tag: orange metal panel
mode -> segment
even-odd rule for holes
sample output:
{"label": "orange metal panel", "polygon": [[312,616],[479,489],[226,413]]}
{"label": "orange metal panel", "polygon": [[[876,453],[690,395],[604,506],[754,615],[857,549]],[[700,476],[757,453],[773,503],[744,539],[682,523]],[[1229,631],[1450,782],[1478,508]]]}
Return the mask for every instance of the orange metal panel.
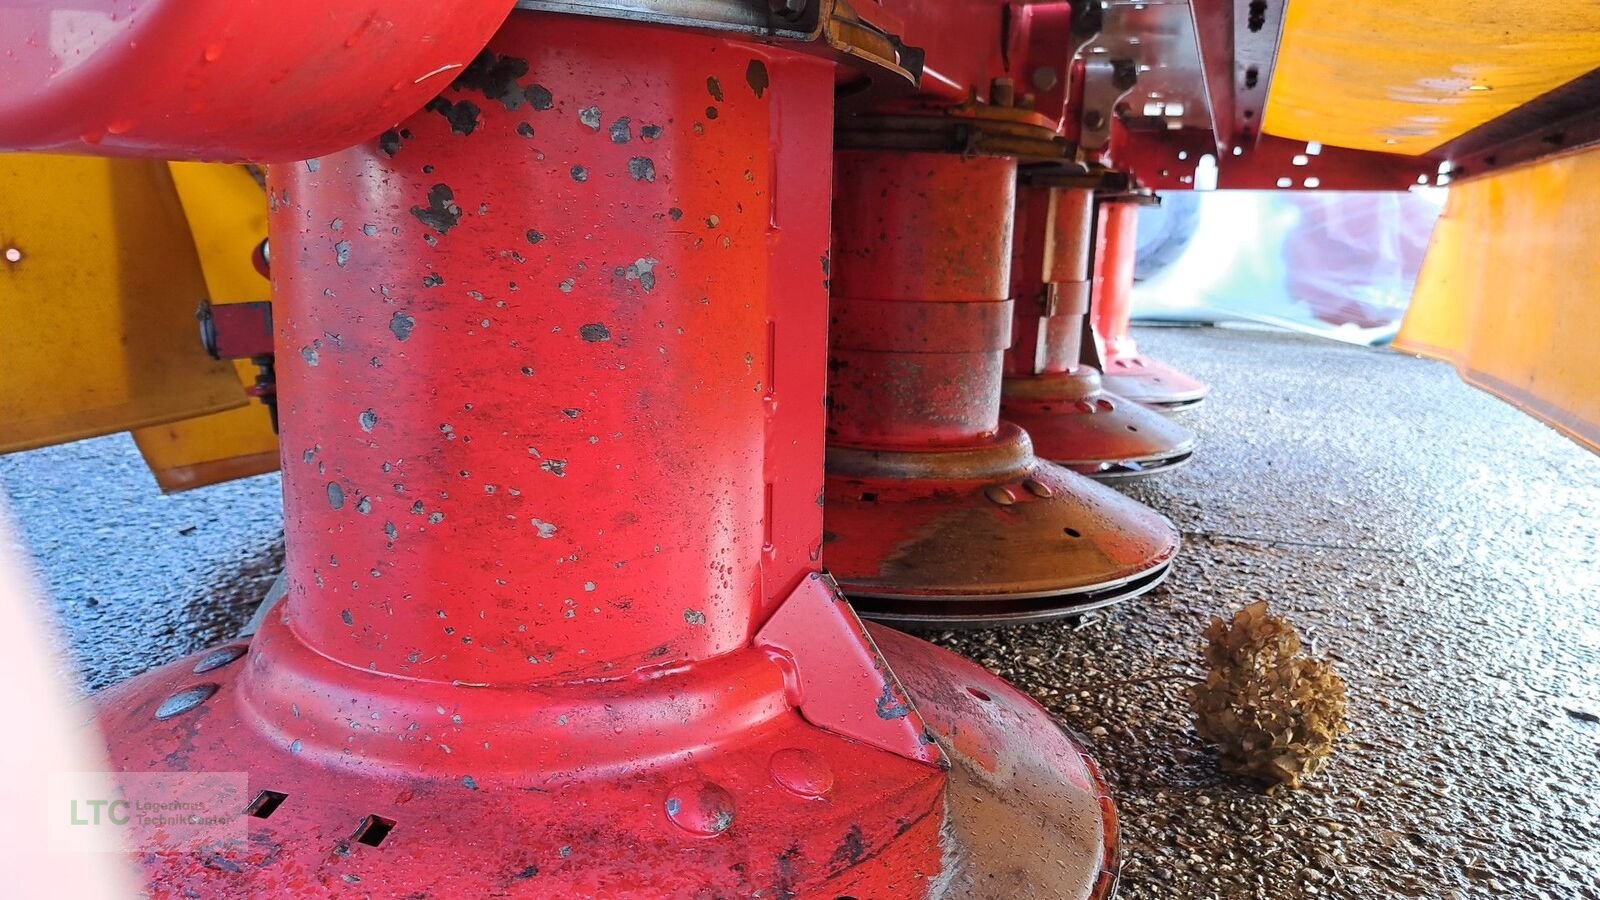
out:
{"label": "orange metal panel", "polygon": [[[197,163],[172,163],[171,170],[199,255],[209,295],[214,303],[221,304],[261,300],[269,295],[270,284],[252,265],[252,251],[266,236],[267,205],[264,191],[244,167]],[[274,471],[279,467],[278,443],[267,408],[257,401],[237,409],[133,431],[135,441],[163,491],[172,492]],[[250,361],[236,361],[235,367],[242,385],[253,384],[257,369]]]}
{"label": "orange metal panel", "polygon": [[1600,374],[1594,363],[1600,356],[1600,306],[1593,293],[1600,280],[1600,257],[1595,248],[1600,232],[1600,150],[1591,150],[1455,185],[1436,229],[1397,348],[1453,362],[1466,380],[1505,399],[1600,452]]}
{"label": "orange metal panel", "polygon": [[0,330],[0,452],[10,452],[240,407],[246,401],[231,367],[208,357],[199,341],[194,313],[206,290],[187,225],[165,163],[19,154],[0,156],[0,304],[6,326]]}
{"label": "orange metal panel", "polygon": [[1272,77],[1264,130],[1278,136],[1333,146],[1416,155],[1427,153],[1445,142],[1600,66],[1600,4],[1513,0],[1487,4],[1470,0],[1392,0],[1382,3],[1351,3],[1344,0],[1296,0],[1288,5],[1283,36]]}

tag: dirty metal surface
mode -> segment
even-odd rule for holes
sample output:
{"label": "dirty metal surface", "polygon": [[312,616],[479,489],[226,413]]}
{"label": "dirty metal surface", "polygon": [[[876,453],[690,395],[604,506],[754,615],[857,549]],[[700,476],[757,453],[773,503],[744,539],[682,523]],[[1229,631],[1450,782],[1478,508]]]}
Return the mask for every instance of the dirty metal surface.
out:
{"label": "dirty metal surface", "polygon": [[1141,354],[1130,329],[1136,244],[1137,208],[1132,202],[1101,202],[1097,212],[1098,246],[1094,269],[1094,301],[1091,318],[1104,363],[1103,378],[1106,389],[1119,396],[1155,408],[1172,412],[1201,404],[1209,392],[1209,385],[1167,364]]}
{"label": "dirty metal surface", "polygon": [[[1014,425],[1002,424],[999,434],[979,450],[944,453],[905,453],[829,450],[823,559],[865,616],[895,622],[942,622],[975,625],[1046,619],[1074,614],[1139,595],[1159,582],[1179,547],[1179,538],[1163,515],[1103,485],[1035,458],[1026,437]],[[967,472],[951,467],[958,460],[973,465]]]}
{"label": "dirty metal surface", "polygon": [[1193,457],[1197,441],[1193,432],[1183,425],[1140,404],[1102,389],[1103,377],[1092,369],[1080,368],[1072,373],[1028,379],[1023,387],[1009,379],[1001,415],[1030,434],[1036,453],[1042,458],[1076,472],[1105,481],[1157,474],[1182,466]]}
{"label": "dirty metal surface", "polygon": [[1025,184],[1019,186],[1011,279],[1014,304],[1011,347],[1007,351],[1000,414],[1029,433],[1037,455],[1079,473],[1105,479],[1139,477],[1183,465],[1194,453],[1195,437],[1185,426],[1103,389],[1097,347],[1087,339],[1093,238],[1094,193],[1088,189],[1055,189]]}
{"label": "dirty metal surface", "polygon": [[[813,58],[758,44],[624,23],[519,13],[445,93],[390,133],[332,156],[268,171],[284,449],[285,593],[254,634],[118,684],[95,697],[112,767],[120,773],[247,771],[248,838],[229,841],[228,822],[197,825],[194,842],[177,844],[160,820],[129,826],[145,876],[163,892],[222,897],[314,893],[458,896],[946,896],[964,878],[963,896],[1099,898],[1110,888],[1115,817],[1091,764],[1032,701],[945,652],[902,636],[897,647],[924,690],[953,665],[997,703],[991,712],[932,692],[927,721],[830,578],[820,572],[828,194],[832,69]],[[1014,830],[992,807],[1008,807],[1041,855],[1021,862],[986,852]],[[778,190],[777,173],[802,171],[814,180]],[[955,782],[942,739],[962,762]]]}
{"label": "dirty metal surface", "polygon": [[1016,162],[1013,158],[892,150],[838,150],[830,295],[828,464],[823,562],[868,616],[893,621],[985,623],[1050,618],[1135,596],[1157,582],[1179,545],[1175,534],[1160,514],[1036,457],[1025,435],[999,418],[1005,353],[1012,337],[1011,269]]}
{"label": "dirty metal surface", "polygon": [[[1600,897],[1600,795],[1600,618],[1594,562],[1600,548],[1600,461],[1550,430],[1461,382],[1445,364],[1252,330],[1138,329],[1141,343],[1216,383],[1220,400],[1184,416],[1210,448],[1188,468],[1129,489],[1182,524],[1188,549],[1168,581],[1138,604],[1102,612],[1078,631],[1058,623],[938,636],[1023,687],[1087,739],[1114,792],[1121,814],[1124,900],[1183,897],[1255,900],[1530,897],[1557,900]],[[130,442],[118,437],[0,458],[0,484],[91,686],[100,686],[213,642],[243,625],[255,602],[228,595],[275,568],[274,477],[164,498],[149,481]],[[1336,661],[1350,684],[1353,733],[1309,790],[1269,797],[1224,775],[1193,734],[1177,673],[1198,670],[1197,639],[1207,620],[1264,597]],[[1409,404],[1375,404],[1366,388],[1375,376]],[[174,537],[202,509],[199,532]],[[915,693],[914,677],[897,664],[903,682]]]}

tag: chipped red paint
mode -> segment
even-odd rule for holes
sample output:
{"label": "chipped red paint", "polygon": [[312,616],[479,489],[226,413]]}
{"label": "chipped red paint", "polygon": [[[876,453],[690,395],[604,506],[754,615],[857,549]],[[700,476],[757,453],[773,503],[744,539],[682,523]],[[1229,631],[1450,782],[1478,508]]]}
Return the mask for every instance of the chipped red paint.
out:
{"label": "chipped red paint", "polygon": [[0,149],[184,159],[272,162],[297,160],[349,146],[406,117],[460,74],[510,11],[513,0],[454,0],[448,3],[385,3],[374,0],[279,0],[270,3],[229,0],[82,0],[69,4],[44,0],[8,3],[0,19],[0,49],[6,77],[0,90]]}
{"label": "chipped red paint", "polygon": [[[323,159],[271,171],[274,298],[281,366],[288,593],[251,641],[173,663],[100,695],[100,723],[119,771],[247,771],[251,789],[283,796],[247,819],[248,841],[140,857],[155,894],[182,896],[877,897],[1104,896],[1115,864],[1115,824],[1091,765],[1038,705],[972,664],[903,635],[866,631],[819,566],[832,71],[825,61],[772,46],[630,23],[518,13],[453,87],[390,133]],[[950,690],[971,684],[994,708]],[[1049,853],[1013,850],[1019,833]]]}
{"label": "chipped red paint", "polygon": [[1026,434],[999,419],[1003,357],[1012,328],[1010,265],[1017,160],[1008,157],[888,150],[837,151],[829,367],[829,434],[825,563],[867,614],[899,621],[948,622],[1018,621],[1061,615],[1137,594],[1157,583],[1178,546],[1177,534],[1166,520],[1141,505],[1034,457]]}
{"label": "chipped red paint", "polygon": [[1099,251],[1095,257],[1092,321],[1105,365],[1103,380],[1106,387],[1118,395],[1153,408],[1169,411],[1195,406],[1204,400],[1210,389],[1208,385],[1164,363],[1140,354],[1130,329],[1136,248],[1137,204],[1128,201],[1107,200],[1099,203],[1098,222]]}
{"label": "chipped red paint", "polygon": [[1038,455],[1083,474],[1104,478],[1125,478],[1167,470],[1185,463],[1193,453],[1195,434],[1173,421],[1103,389],[1101,374],[1084,342],[1090,303],[1090,266],[1094,196],[1092,190],[1023,186],[1018,191],[1011,289],[1016,299],[1012,344],[1007,353],[1001,415],[1028,431]]}

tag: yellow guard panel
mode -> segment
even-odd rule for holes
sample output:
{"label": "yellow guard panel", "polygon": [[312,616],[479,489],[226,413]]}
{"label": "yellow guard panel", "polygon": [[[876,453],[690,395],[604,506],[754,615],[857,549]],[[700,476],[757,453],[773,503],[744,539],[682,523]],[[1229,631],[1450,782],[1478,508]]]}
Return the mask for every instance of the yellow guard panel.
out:
{"label": "yellow guard panel", "polygon": [[[264,191],[243,167],[200,163],[171,163],[171,171],[192,231],[210,296],[216,305],[268,299],[271,284],[253,266],[252,253],[267,232],[267,207]],[[279,463],[278,442],[266,406],[253,400],[247,407],[134,431],[135,441],[162,489],[168,493],[277,470]],[[253,385],[258,368],[247,359],[234,363],[243,385]]]}
{"label": "yellow guard panel", "polygon": [[1387,0],[1383,2],[1351,2],[1347,0],[1291,0],[1286,9],[1285,26],[1270,87],[1263,130],[1277,136],[1334,146],[1420,155],[1591,70],[1600,67],[1600,2],[1563,0]]}
{"label": "yellow guard panel", "polygon": [[188,228],[165,163],[39,155],[0,155],[0,378],[0,452],[15,451],[219,411],[245,403],[233,367],[209,358],[201,345],[194,313],[206,290]]}
{"label": "yellow guard panel", "polygon": [[1600,270],[1600,150],[1593,150],[1452,185],[1444,214],[1438,222],[1402,332],[1395,343],[1399,348],[1454,362],[1465,379],[1509,401],[1600,452],[1600,306],[1595,293]]}

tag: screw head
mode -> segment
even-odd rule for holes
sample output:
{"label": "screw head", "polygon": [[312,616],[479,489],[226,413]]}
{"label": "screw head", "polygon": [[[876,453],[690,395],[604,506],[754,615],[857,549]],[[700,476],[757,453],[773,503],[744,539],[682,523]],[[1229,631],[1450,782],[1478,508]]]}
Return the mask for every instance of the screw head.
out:
{"label": "screw head", "polygon": [[1031,82],[1035,89],[1041,92],[1047,92],[1054,88],[1059,82],[1059,73],[1053,66],[1042,66],[1034,69],[1030,77]]}
{"label": "screw head", "polygon": [[218,669],[231,663],[242,657],[246,653],[247,647],[243,645],[236,645],[216,649],[207,654],[198,661],[192,669],[193,673],[200,674]]}
{"label": "screw head", "polygon": [[769,762],[770,773],[775,783],[792,793],[805,798],[821,798],[830,791],[834,783],[834,774],[827,762],[817,753],[801,748],[788,748],[775,752]]}
{"label": "screw head", "polygon": [[155,719],[160,720],[169,719],[193,710],[215,694],[220,686],[216,684],[201,684],[172,695],[162,702],[155,712]]}
{"label": "screw head", "polygon": [[987,498],[998,505],[1007,506],[1014,504],[1017,498],[1010,488],[1002,485],[993,485],[986,488],[984,492]]}
{"label": "screw head", "polygon": [[698,836],[710,837],[722,834],[732,827],[735,816],[735,806],[733,796],[719,785],[708,781],[688,781],[677,784],[668,791],[664,806],[669,820],[685,831]]}

